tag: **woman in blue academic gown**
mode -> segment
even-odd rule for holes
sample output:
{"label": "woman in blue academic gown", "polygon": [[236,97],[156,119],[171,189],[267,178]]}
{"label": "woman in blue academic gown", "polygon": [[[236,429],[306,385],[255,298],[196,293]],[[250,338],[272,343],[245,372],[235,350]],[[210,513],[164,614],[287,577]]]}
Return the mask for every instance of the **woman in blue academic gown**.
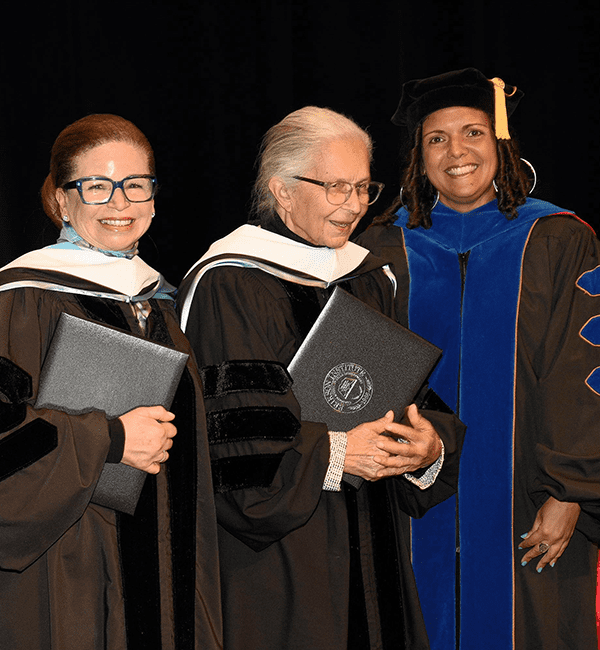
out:
{"label": "woman in blue academic gown", "polygon": [[[568,210],[528,197],[534,181],[508,130],[507,114],[514,110],[523,93],[498,79],[490,80],[473,68],[406,83],[393,123],[406,126],[412,146],[398,202],[365,233],[359,242],[392,262],[398,279],[397,313],[411,328],[444,349],[443,359],[431,378],[431,385],[457,412],[468,428],[462,459],[458,494],[413,524],[413,560],[432,648],[440,650],[480,648],[529,650],[596,649],[595,598],[597,546],[600,536],[600,433],[598,414],[600,403],[600,248],[592,230]],[[433,552],[439,561],[429,562]]]}

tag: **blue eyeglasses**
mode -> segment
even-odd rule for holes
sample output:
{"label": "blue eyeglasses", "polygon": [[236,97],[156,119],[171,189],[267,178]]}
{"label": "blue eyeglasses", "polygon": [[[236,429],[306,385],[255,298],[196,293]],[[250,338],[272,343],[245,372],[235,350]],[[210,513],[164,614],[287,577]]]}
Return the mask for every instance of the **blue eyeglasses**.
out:
{"label": "blue eyeglasses", "polygon": [[98,176],[85,177],[68,182],[62,186],[64,190],[77,189],[82,202],[90,205],[107,204],[112,198],[116,189],[120,188],[129,202],[138,203],[150,201],[155,196],[157,188],[157,181],[154,175],[138,175],[127,177],[118,182],[106,177]]}

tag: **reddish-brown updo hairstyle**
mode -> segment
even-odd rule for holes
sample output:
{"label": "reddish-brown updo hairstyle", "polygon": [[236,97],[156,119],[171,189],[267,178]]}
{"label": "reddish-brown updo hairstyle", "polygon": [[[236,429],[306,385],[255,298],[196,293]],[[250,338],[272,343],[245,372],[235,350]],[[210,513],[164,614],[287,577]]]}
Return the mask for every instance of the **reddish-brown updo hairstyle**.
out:
{"label": "reddish-brown updo hairstyle", "polygon": [[155,164],[154,153],[150,144],[145,135],[131,122],[119,116],[110,114],[93,114],[82,118],[66,127],[58,136],[53,145],[51,152],[49,173],[41,189],[41,198],[44,211],[54,224],[60,229],[62,222],[62,217],[59,206],[55,196],[57,188],[72,180],[77,157],[99,145],[111,142],[125,142],[130,143],[138,147],[147,154],[150,174],[155,174]]}

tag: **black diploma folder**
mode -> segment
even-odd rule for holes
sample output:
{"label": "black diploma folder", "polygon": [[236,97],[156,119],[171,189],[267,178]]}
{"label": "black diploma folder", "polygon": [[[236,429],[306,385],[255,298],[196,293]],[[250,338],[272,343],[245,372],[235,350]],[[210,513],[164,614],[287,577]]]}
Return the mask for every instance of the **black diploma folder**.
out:
{"label": "black diploma folder", "polygon": [[348,431],[359,424],[381,418],[392,408],[398,420],[402,417],[405,407],[412,403],[441,356],[441,350],[421,337],[382,314],[337,286],[288,368],[293,381],[292,390],[300,405],[302,420],[326,423],[330,431]]}
{"label": "black diploma folder", "polygon": [[[42,368],[35,408],[46,408],[59,410],[75,415],[102,410],[110,420],[138,407],[160,405],[169,410],[188,358],[187,354],[110,327],[62,313],[58,322]],[[121,463],[106,463],[91,499],[94,503],[133,515],[147,473]]]}

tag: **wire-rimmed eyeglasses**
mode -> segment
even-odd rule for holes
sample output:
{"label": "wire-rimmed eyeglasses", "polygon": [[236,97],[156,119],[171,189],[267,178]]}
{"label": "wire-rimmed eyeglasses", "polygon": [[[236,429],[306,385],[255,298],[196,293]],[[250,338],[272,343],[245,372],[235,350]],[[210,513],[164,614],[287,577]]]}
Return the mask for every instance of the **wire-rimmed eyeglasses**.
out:
{"label": "wire-rimmed eyeglasses", "polygon": [[138,203],[150,201],[155,195],[157,187],[156,177],[152,175],[136,175],[127,177],[118,182],[109,178],[101,176],[84,177],[68,182],[61,187],[66,190],[76,188],[83,203],[91,205],[105,204],[111,200],[116,189],[120,188],[129,202]]}
{"label": "wire-rimmed eyeglasses", "polygon": [[371,181],[366,181],[355,184],[343,181],[325,182],[301,176],[293,176],[294,179],[314,184],[325,188],[327,200],[334,205],[341,205],[349,200],[353,189],[356,189],[359,200],[363,205],[370,205],[378,199],[385,185],[383,183]]}

